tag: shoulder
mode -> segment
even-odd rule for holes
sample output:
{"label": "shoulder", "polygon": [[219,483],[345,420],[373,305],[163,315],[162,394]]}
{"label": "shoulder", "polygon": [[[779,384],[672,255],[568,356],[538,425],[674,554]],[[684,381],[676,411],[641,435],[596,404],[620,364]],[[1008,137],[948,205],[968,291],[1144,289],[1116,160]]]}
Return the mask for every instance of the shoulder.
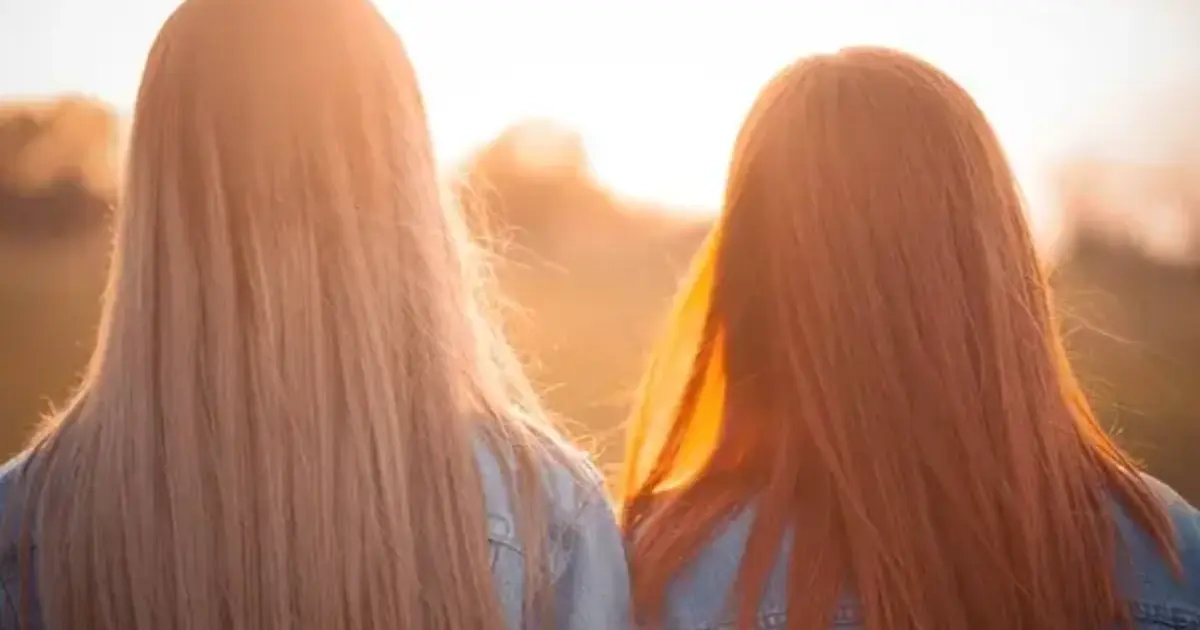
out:
{"label": "shoulder", "polygon": [[[534,453],[533,470],[541,479],[541,492],[545,507],[546,524],[552,539],[561,539],[565,533],[579,526],[590,511],[600,505],[609,513],[603,477],[585,453],[566,444],[552,444],[538,447]],[[516,495],[517,489],[518,462],[515,448],[503,439],[484,436],[475,440],[475,454],[484,492],[489,520],[489,533],[493,542],[508,546],[518,551],[522,549],[521,538],[517,530],[518,508],[520,501]]]}
{"label": "shoulder", "polygon": [[[28,453],[21,453],[0,465],[0,628],[18,628],[16,603],[21,590],[20,569],[18,565],[18,541],[23,510],[20,487],[21,479],[27,469]],[[35,618],[32,627],[41,627],[35,611]]]}
{"label": "shoulder", "polygon": [[[1160,504],[1168,517],[1173,530],[1174,543],[1184,569],[1195,569],[1200,579],[1200,517],[1200,512],[1168,485],[1149,475],[1143,474],[1142,479],[1151,494]],[[1123,540],[1136,557],[1139,550],[1154,548],[1154,543],[1150,536],[1137,525],[1125,509],[1118,509],[1117,520],[1118,530]]]}
{"label": "shoulder", "polygon": [[27,452],[22,452],[0,465],[0,524],[4,524],[0,531],[0,540],[6,548],[11,540],[9,529],[9,525],[13,522],[13,517],[21,512],[20,489],[20,481],[26,470],[29,458]]}
{"label": "shoulder", "polygon": [[1142,475],[1147,487],[1163,507],[1171,523],[1182,576],[1178,576],[1171,565],[1163,558],[1155,541],[1123,510],[1118,510],[1117,528],[1131,563],[1132,572],[1124,586],[1137,614],[1142,617],[1181,619],[1185,618],[1200,626],[1200,512],[1170,487],[1149,475]]}
{"label": "shoulder", "polygon": [[1176,542],[1181,556],[1186,555],[1196,560],[1200,554],[1200,511],[1186,500],[1173,489],[1157,479],[1148,475],[1143,475],[1144,479],[1151,490],[1164,506],[1175,530]]}
{"label": "shoulder", "polygon": [[[1143,477],[1147,485],[1164,507],[1172,525],[1175,544],[1185,576],[1192,582],[1200,582],[1200,511],[1169,486],[1155,478],[1145,474]],[[1194,593],[1200,600],[1200,583]]]}
{"label": "shoulder", "polygon": [[23,471],[28,460],[28,452],[23,452],[14,456],[5,462],[0,467],[0,499],[7,498],[8,490]]}

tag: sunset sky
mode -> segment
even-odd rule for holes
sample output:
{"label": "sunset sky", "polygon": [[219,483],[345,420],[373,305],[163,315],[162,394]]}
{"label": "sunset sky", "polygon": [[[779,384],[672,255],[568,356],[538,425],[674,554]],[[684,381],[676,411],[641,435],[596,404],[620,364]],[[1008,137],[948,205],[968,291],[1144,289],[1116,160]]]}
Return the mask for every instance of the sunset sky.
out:
{"label": "sunset sky", "polygon": [[[420,75],[440,156],[447,162],[457,160],[516,120],[533,117],[554,119],[582,131],[599,178],[623,194],[685,208],[708,209],[718,204],[731,140],[758,87],[775,71],[800,54],[860,43],[898,46],[940,65],[973,92],[1001,134],[1039,213],[1045,204],[1042,174],[1046,165],[1089,140],[1124,157],[1147,158],[1141,145],[1153,145],[1156,138],[1116,121],[1187,78],[1200,78],[1200,3],[1189,0],[981,0],[839,1],[555,0],[377,0],[405,39]],[[124,108],[131,106],[142,63],[155,32],[178,0],[0,0],[0,98],[40,96],[65,91],[89,92]]]}

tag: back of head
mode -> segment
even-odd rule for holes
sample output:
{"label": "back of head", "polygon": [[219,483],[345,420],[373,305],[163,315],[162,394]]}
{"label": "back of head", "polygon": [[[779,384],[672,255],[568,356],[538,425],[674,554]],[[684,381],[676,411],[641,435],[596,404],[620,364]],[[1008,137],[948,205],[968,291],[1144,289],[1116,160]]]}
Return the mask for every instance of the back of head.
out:
{"label": "back of head", "polygon": [[484,503],[472,449],[478,417],[508,412],[500,345],[481,323],[462,220],[439,201],[432,148],[414,72],[394,31],[366,0],[186,0],[162,29],[147,62],[133,123],[114,271],[99,348],[77,400],[49,426],[32,455],[30,497],[44,614],[49,628],[176,628],[183,629],[494,628],[503,623],[489,568]]}
{"label": "back of head", "polygon": [[[794,528],[789,627],[826,627],[839,595],[857,594],[868,629],[1106,627],[1125,613],[1112,579],[1116,543],[1106,507],[1113,491],[1167,547],[1167,521],[1122,454],[1096,425],[1066,366],[1016,183],[996,136],[969,95],[943,73],[919,59],[891,50],[864,48],[803,59],[782,72],[762,91],[737,140],[722,217],[675,323],[676,346],[662,349],[646,382],[636,425],[670,424],[655,441],[649,429],[634,431],[625,522],[636,533],[635,571],[639,600],[650,613],[670,578],[729,515],[753,502],[759,515],[738,579],[739,612],[748,623],[786,530]],[[662,368],[674,353],[694,358],[685,375]],[[698,403],[716,399],[719,412]],[[678,330],[696,331],[686,343]]]}

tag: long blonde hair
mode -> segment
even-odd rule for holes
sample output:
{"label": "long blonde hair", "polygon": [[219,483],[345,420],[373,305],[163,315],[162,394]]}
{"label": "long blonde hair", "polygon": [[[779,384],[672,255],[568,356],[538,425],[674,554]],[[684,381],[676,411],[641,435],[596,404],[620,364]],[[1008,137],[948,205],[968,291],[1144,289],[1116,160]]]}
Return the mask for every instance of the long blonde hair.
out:
{"label": "long blonde hair", "polygon": [[366,0],[187,0],[163,26],[148,59],[136,104],[113,269],[98,348],[76,399],[36,438],[19,486],[25,503],[20,557],[26,579],[33,564],[47,629],[489,629],[502,627],[504,617],[491,578],[483,492],[473,453],[478,439],[503,450],[519,529],[526,535],[526,609],[545,594],[545,507],[539,460],[560,450],[505,343],[486,323],[462,218],[440,201],[430,137],[414,71],[396,33]]}

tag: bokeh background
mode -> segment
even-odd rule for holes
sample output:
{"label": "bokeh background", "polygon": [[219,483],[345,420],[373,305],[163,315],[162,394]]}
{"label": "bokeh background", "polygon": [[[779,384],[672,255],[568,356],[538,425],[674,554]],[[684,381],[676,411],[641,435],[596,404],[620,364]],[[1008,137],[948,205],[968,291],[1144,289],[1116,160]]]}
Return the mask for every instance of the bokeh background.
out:
{"label": "bokeh background", "polygon": [[[621,459],[621,426],[650,341],[659,328],[672,292],[718,208],[731,141],[760,84],[798,54],[863,43],[899,46],[939,64],[974,93],[997,128],[1028,194],[1030,218],[1049,261],[1072,357],[1107,427],[1157,475],[1200,503],[1200,282],[1200,4],[1191,0],[909,2],[832,1],[807,3],[748,0],[738,3],[513,0],[507,3],[377,1],[407,42],[419,74],[446,177],[496,257],[509,331],[563,425],[610,466]],[[92,348],[119,187],[122,148],[141,65],[157,27],[177,3],[171,0],[92,2],[85,0],[0,0],[0,456],[19,451],[37,418],[69,393]]]}

